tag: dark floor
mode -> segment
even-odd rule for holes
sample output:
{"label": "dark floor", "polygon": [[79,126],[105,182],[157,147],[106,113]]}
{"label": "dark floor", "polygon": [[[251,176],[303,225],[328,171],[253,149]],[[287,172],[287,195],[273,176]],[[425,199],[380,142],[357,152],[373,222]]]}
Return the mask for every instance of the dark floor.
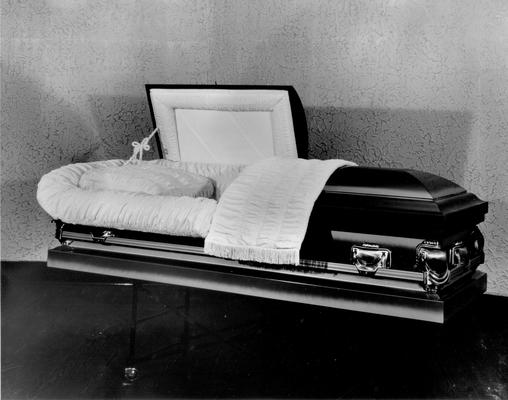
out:
{"label": "dark floor", "polygon": [[[2,268],[2,395],[3,399],[112,398],[445,398],[508,399],[508,298],[485,296],[476,304],[450,321],[445,327],[430,324],[190,289],[190,306],[187,316],[184,309],[185,289],[152,284],[139,294],[140,316],[163,311],[162,302],[169,305],[167,314],[140,326],[138,337],[138,354],[149,354],[158,348],[166,350],[139,363],[141,377],[130,386],[123,381],[123,369],[127,355],[131,293],[131,287],[112,279],[46,269],[42,263],[3,263]],[[181,341],[187,319],[191,339],[187,348]]]}

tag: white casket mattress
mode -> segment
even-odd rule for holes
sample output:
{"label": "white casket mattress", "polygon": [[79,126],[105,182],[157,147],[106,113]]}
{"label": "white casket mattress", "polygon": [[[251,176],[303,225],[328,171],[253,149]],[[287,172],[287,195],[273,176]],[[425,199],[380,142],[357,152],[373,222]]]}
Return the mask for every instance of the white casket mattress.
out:
{"label": "white casket mattress", "polygon": [[215,190],[214,198],[175,196],[108,190],[88,190],[80,187],[79,182],[83,175],[93,170],[108,167],[117,167],[123,164],[123,159],[97,162],[73,164],[56,169],[43,176],[38,186],[37,199],[42,208],[53,218],[67,223],[165,234],[179,236],[200,237],[204,238],[208,233],[217,204],[217,200],[231,181],[235,179],[243,167],[239,165],[209,164],[186,162],[177,162],[165,160],[143,161],[144,166],[164,167],[180,169],[209,178],[214,182]]}

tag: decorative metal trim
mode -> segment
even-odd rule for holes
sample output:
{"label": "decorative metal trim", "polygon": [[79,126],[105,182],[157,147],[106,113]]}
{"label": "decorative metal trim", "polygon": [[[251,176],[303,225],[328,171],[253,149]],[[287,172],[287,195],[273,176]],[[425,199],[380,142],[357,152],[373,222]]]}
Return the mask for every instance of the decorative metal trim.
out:
{"label": "decorative metal trim", "polygon": [[102,236],[95,236],[93,232],[90,233],[91,238],[93,242],[102,243],[100,244],[105,244],[107,239],[113,237],[115,237],[115,234],[110,230],[106,230],[100,235]]}
{"label": "decorative metal trim", "polygon": [[377,245],[367,244],[360,245],[353,245],[351,248],[351,254],[352,262],[360,274],[365,274],[371,276],[375,275],[378,270],[390,268],[391,264],[391,251],[385,248],[381,248]]}

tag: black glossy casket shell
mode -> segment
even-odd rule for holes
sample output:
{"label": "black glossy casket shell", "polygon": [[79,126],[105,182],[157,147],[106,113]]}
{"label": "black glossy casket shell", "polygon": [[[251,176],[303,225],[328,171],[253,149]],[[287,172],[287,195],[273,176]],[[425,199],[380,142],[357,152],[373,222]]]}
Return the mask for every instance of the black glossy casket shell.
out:
{"label": "black glossy casket shell", "polygon": [[312,225],[331,230],[358,232],[406,237],[416,237],[428,240],[441,240],[458,232],[472,229],[483,220],[488,209],[488,204],[458,185],[444,178],[428,173],[406,169],[392,169],[365,167],[349,167],[339,169],[332,174],[316,203],[311,218]]}

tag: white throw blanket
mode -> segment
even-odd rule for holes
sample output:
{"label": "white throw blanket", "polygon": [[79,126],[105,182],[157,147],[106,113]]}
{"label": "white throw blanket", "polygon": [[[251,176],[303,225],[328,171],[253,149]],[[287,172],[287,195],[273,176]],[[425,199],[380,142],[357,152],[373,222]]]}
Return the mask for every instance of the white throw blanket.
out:
{"label": "white throw blanket", "polygon": [[280,158],[270,158],[253,164],[245,168],[238,178],[228,187],[221,198],[214,215],[210,231],[205,240],[205,253],[215,256],[234,259],[255,261],[264,263],[297,265],[299,261],[299,251],[305,235],[309,219],[314,203],[330,176],[337,168],[356,165],[354,163],[342,160],[311,160]]}

